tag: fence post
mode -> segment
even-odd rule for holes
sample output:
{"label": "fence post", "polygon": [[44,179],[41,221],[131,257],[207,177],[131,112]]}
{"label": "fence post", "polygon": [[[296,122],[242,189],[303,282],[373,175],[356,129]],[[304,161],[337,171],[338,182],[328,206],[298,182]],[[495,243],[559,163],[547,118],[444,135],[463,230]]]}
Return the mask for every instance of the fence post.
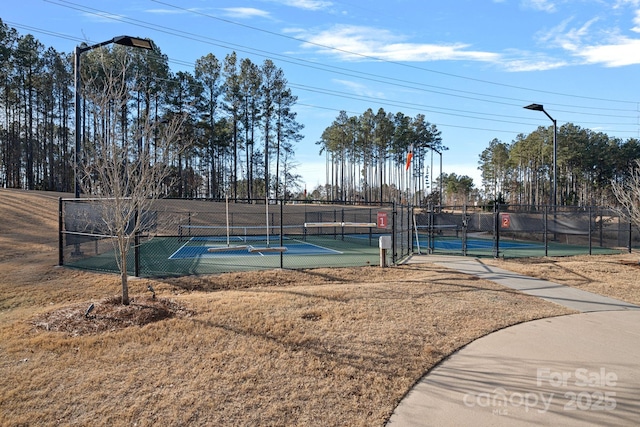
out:
{"label": "fence post", "polygon": [[[140,277],[140,233],[138,229],[136,229],[134,235],[134,277]],[[134,221],[134,224],[138,224],[139,211],[136,209]]]}
{"label": "fence post", "polygon": [[632,253],[632,225],[631,216],[629,219],[629,229],[628,248],[628,253]]}
{"label": "fence post", "polygon": [[61,196],[59,199],[58,208],[58,246],[59,256],[58,265],[63,267],[64,263],[63,237],[63,204]]}
{"label": "fence post", "polygon": [[435,243],[434,241],[435,237],[434,228],[435,218],[434,205],[430,202],[428,208],[429,215],[428,218],[428,253],[433,254],[435,250]]}
{"label": "fence post", "polygon": [[[369,246],[372,246],[372,240],[373,232],[372,227],[369,227]],[[372,217],[372,208],[369,208],[369,223],[371,223],[373,222]]]}
{"label": "fence post", "polygon": [[396,202],[394,201],[392,207],[393,205],[392,216],[392,261],[395,266],[396,263],[396,230],[396,217],[397,213],[396,206]]}
{"label": "fence post", "polygon": [[[591,255],[593,251],[591,250],[593,249],[591,243],[591,206],[589,206],[589,255]],[[597,215],[597,211],[596,209],[596,213]],[[603,217],[601,216],[600,216],[601,218]]]}
{"label": "fence post", "polygon": [[[283,236],[284,231],[283,222],[284,199],[280,199],[280,240],[279,244],[281,248],[284,246],[283,241],[284,237]],[[283,269],[284,267],[284,252],[280,251],[280,268]]]}
{"label": "fence post", "polygon": [[599,247],[601,247],[601,249],[604,245],[603,237],[604,237],[603,233],[604,227],[603,215],[600,216],[599,231]]}
{"label": "fence post", "polygon": [[542,219],[544,223],[544,228],[543,226],[544,234],[544,256],[548,256],[549,254],[549,229],[547,226],[547,222],[549,218],[549,206],[545,205],[543,210],[542,213]]}
{"label": "fence post", "polygon": [[467,256],[467,228],[468,222],[466,208],[467,208],[466,203],[463,206],[462,229],[461,244],[462,242],[461,248],[462,246],[462,254],[463,256]]}
{"label": "fence post", "polygon": [[500,228],[500,207],[498,201],[494,202],[494,258],[499,258],[499,250]]}
{"label": "fence post", "polygon": [[406,225],[407,229],[407,247],[406,254],[407,256],[412,254],[413,253],[412,222],[413,210],[413,206],[408,204],[407,209],[407,215],[406,217],[407,221]]}

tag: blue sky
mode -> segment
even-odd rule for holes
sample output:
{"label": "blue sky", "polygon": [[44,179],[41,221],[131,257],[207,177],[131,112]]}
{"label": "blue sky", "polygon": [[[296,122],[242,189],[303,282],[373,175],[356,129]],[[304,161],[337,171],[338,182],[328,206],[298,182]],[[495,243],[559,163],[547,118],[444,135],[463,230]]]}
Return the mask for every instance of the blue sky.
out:
{"label": "blue sky", "polygon": [[442,131],[443,144],[450,149],[443,154],[443,172],[472,176],[479,187],[478,156],[494,137],[509,144],[520,132],[526,134],[552,123],[543,113],[521,108],[537,102],[561,125],[568,122],[623,139],[640,137],[640,0],[368,0],[128,0],[92,1],[70,0],[23,0],[3,3],[0,9],[0,19],[23,34],[31,33],[46,46],[70,53],[79,42],[98,43],[119,35],[150,37],[169,58],[172,70],[192,70],[197,59],[211,52],[221,60],[232,51],[259,64],[270,57],[285,73],[294,94],[298,96],[298,120],[305,125],[304,140],[296,146],[298,169],[310,191],[325,180],[325,163],[316,142],[342,109],[355,116],[369,108],[414,115],[421,113]]}

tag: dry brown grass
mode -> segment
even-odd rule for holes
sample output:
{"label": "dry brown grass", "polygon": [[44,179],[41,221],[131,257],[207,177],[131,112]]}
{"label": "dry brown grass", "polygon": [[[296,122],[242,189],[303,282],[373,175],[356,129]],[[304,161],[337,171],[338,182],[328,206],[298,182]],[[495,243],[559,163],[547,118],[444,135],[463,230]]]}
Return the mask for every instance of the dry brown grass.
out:
{"label": "dry brown grass", "polygon": [[626,253],[618,255],[579,256],[559,258],[532,258],[499,260],[495,259],[483,261],[483,262],[522,274],[547,280],[573,287],[640,305],[640,258],[638,253]]}
{"label": "dry brown grass", "polygon": [[[456,349],[489,332],[519,322],[569,312],[561,307],[429,263],[382,269],[376,267],[298,271],[273,271],[175,279],[169,281],[133,280],[130,285],[134,303],[125,316],[130,322],[119,322],[116,310],[124,310],[107,299],[119,291],[119,277],[57,268],[55,199],[45,194],[0,190],[2,213],[0,248],[0,419],[2,425],[346,425],[383,425],[400,399],[422,374]],[[92,317],[83,317],[89,302],[97,303]],[[159,298],[152,301],[146,287],[152,284]]]}

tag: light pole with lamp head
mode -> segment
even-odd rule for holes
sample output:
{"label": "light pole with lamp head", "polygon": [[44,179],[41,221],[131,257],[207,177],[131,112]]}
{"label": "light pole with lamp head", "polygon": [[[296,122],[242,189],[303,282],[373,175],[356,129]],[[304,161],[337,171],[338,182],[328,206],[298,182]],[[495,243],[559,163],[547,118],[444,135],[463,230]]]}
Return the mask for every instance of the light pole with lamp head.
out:
{"label": "light pole with lamp head", "polygon": [[[443,184],[442,179],[443,175],[442,168],[442,151],[446,150],[446,147],[441,147],[439,149],[428,143],[427,148],[428,148],[439,155],[440,166],[439,183],[439,193],[438,197],[440,209],[442,206],[442,201],[443,195],[442,186]],[[430,173],[431,185],[431,189],[433,189],[433,155],[431,158],[431,169]]]}
{"label": "light pole with lamp head", "polygon": [[534,104],[536,103],[523,107],[523,108],[536,111],[541,111],[552,121],[553,125],[553,177],[552,200],[552,204],[555,210],[557,203],[557,124],[556,120],[551,117],[544,108],[542,104]]}
{"label": "light pole with lamp head", "polygon": [[81,147],[81,108],[80,91],[81,87],[80,70],[80,59],[82,53],[107,45],[112,43],[130,47],[134,47],[149,50],[154,49],[151,40],[126,36],[118,36],[103,42],[88,46],[84,43],[80,45],[76,46],[74,54],[74,90],[75,112],[75,142],[74,165],[74,177],[75,181],[74,185],[75,199],[80,197],[79,173],[78,172]]}
{"label": "light pole with lamp head", "polygon": [[441,210],[442,208],[443,196],[443,185],[442,178],[443,180],[442,165],[442,151],[432,148],[432,150],[436,152],[439,156],[440,164],[439,185],[439,206]]}

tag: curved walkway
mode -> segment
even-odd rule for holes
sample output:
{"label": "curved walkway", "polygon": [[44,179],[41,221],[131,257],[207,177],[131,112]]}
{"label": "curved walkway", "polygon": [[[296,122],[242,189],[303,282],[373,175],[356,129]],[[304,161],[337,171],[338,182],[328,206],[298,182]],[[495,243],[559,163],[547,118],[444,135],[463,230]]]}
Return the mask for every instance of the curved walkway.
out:
{"label": "curved walkway", "polygon": [[508,286],[582,312],[583,313],[533,321],[506,328],[476,340],[452,355],[426,374],[401,401],[388,422],[388,426],[564,426],[637,426],[640,418],[640,307],[621,301],[546,281],[534,279],[483,264],[475,258],[429,256],[412,258],[409,262],[432,262]]}

